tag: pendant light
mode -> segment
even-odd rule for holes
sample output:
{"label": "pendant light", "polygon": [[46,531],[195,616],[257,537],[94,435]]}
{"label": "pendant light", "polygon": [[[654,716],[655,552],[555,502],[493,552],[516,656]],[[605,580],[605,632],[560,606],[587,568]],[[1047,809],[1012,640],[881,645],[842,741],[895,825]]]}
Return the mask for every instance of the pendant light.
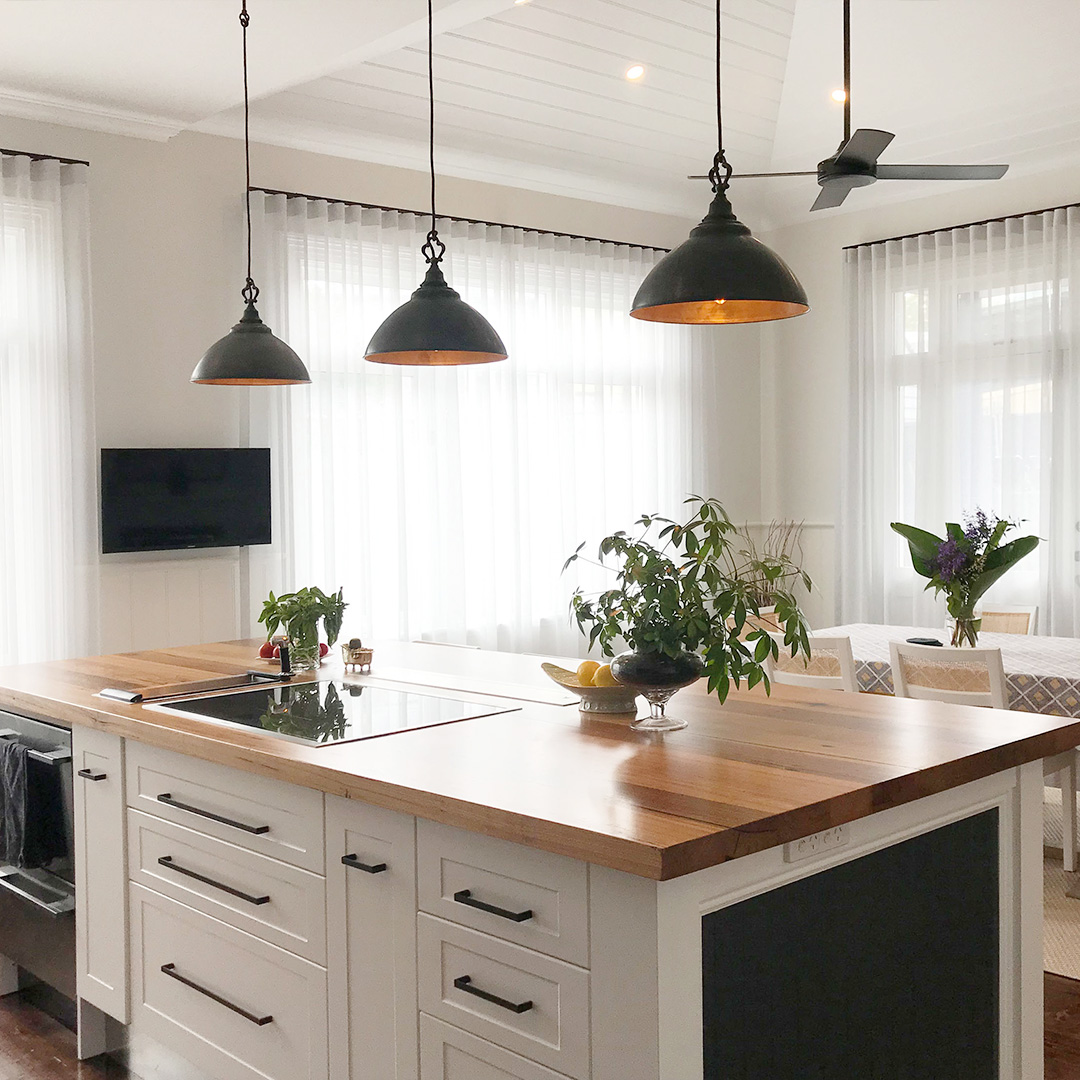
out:
{"label": "pendant light", "polygon": [[439,366],[484,363],[507,359],[506,349],[498,334],[482,315],[467,303],[448,285],[440,268],[446,249],[436,230],[436,180],[434,158],[433,1],[428,0],[429,159],[432,225],[422,248],[428,267],[424,280],[408,301],[391,313],[376,331],[365,350],[366,359],[379,363],[421,366]]}
{"label": "pendant light", "polygon": [[246,305],[242,318],[228,333],[209,348],[197,365],[191,377],[193,383],[220,385],[281,385],[310,383],[310,376],[303,362],[290,346],[275,336],[259,317],[255,304],[259,294],[251,273],[251,237],[249,111],[247,58],[247,30],[250,20],[244,0],[239,18],[243,36],[244,116],[244,137],[246,184],[247,275],[245,285],[241,293]]}
{"label": "pendant light", "polygon": [[650,271],[636,293],[631,316],[646,321],[685,324],[749,323],[787,318],[805,313],[809,307],[804,289],[783,260],[750,234],[750,229],[737,220],[726,195],[732,173],[723,148],[721,97],[721,0],[716,0],[716,89],[718,148],[709,176],[715,196],[707,214],[685,242],[668,254]]}

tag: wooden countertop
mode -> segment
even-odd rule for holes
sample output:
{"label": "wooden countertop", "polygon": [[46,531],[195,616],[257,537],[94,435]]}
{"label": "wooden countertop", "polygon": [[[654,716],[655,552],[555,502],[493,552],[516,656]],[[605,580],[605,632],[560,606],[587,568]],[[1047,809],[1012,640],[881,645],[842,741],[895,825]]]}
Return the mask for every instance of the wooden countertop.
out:
{"label": "wooden countertop", "polygon": [[[185,754],[510,840],[654,879],[668,879],[770,847],[1080,745],[1080,720],[855,694],[775,687],[771,699],[759,691],[734,693],[723,707],[699,683],[678,693],[669,710],[689,720],[689,728],[662,736],[633,732],[625,719],[594,718],[571,707],[530,701],[514,712],[324,748],[290,742],[259,731],[175,716],[94,696],[102,687],[139,688],[205,679],[258,667],[256,641],[241,641],[0,668],[0,707],[22,714],[90,726]],[[383,685],[406,679],[495,700],[491,695],[549,697],[557,689],[539,670],[540,658],[407,643],[378,643],[370,681]],[[320,678],[342,677],[340,661],[324,663]]]}

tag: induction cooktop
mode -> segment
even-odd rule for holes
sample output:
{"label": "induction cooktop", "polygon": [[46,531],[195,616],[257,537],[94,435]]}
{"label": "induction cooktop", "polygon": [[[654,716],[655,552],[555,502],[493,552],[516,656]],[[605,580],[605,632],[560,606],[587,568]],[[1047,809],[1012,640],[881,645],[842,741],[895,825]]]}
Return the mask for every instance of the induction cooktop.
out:
{"label": "induction cooktop", "polygon": [[486,716],[518,711],[517,707],[503,707],[456,696],[442,696],[332,680],[291,684],[262,685],[236,692],[177,700],[167,703],[149,704],[145,707],[225,723],[241,725],[309,745],[327,746]]}

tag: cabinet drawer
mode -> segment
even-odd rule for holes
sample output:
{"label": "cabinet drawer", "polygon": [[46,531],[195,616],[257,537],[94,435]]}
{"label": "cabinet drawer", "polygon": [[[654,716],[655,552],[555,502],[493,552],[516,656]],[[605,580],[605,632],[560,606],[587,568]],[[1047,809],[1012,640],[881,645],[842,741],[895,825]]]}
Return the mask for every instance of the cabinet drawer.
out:
{"label": "cabinet drawer", "polygon": [[420,1022],[421,1040],[421,1080],[566,1080],[561,1075],[495,1045],[429,1016],[423,1015]]}
{"label": "cabinet drawer", "polygon": [[129,869],[130,879],[319,964],[326,963],[325,879],[318,875],[144,813],[128,809]]}
{"label": "cabinet drawer", "polygon": [[324,873],[323,795],[318,792],[130,741],[127,758],[127,803],[131,807],[318,873]]}
{"label": "cabinet drawer", "polygon": [[76,895],[76,994],[124,1024],[128,1022],[127,890],[126,883],[124,780],[124,740],[113,734],[79,726],[72,729]]}
{"label": "cabinet drawer", "polygon": [[425,820],[417,821],[418,866],[418,899],[420,909],[582,966],[588,966],[587,867],[583,862]]}
{"label": "cabinet drawer", "polygon": [[325,970],[227,925],[134,884],[130,887],[133,934],[133,1021],[143,1031],[214,1076],[238,1080],[325,1080],[327,1073],[327,999]]}
{"label": "cabinet drawer", "polygon": [[457,925],[423,914],[418,914],[418,982],[420,1010],[462,1028],[521,1055],[575,1078],[589,1076],[589,974],[583,969]]}

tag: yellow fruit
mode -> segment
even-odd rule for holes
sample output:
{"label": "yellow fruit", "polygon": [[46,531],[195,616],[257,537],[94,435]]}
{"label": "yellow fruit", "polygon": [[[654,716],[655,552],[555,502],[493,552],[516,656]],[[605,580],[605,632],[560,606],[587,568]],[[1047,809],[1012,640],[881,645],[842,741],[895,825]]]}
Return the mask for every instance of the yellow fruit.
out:
{"label": "yellow fruit", "polygon": [[598,687],[603,686],[614,686],[619,685],[617,680],[613,676],[610,669],[610,665],[604,664],[597,669],[593,677],[593,685]]}
{"label": "yellow fruit", "polygon": [[596,661],[588,660],[584,660],[579,666],[577,670],[577,675],[580,686],[589,686],[593,685],[594,676],[600,665]]}

